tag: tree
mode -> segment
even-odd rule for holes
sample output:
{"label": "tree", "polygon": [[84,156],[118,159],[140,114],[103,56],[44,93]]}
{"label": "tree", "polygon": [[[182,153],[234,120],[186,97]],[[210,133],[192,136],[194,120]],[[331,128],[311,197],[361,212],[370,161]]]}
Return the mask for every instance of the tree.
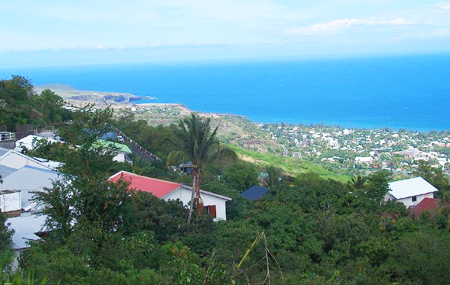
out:
{"label": "tree", "polygon": [[282,169],[276,167],[271,165],[272,166],[268,166],[266,169],[267,176],[264,177],[264,181],[265,185],[269,188],[271,188],[279,184],[283,176],[283,172]]}
{"label": "tree", "polygon": [[10,263],[12,259],[13,254],[12,249],[12,236],[14,232],[13,230],[8,229],[7,225],[5,224],[6,220],[6,216],[2,213],[0,211],[0,269],[2,269]]}
{"label": "tree", "polygon": [[363,189],[367,198],[377,203],[381,203],[384,196],[388,193],[389,189],[388,182],[391,176],[390,172],[384,170],[378,171],[371,174],[367,177],[368,185],[365,187]]}
{"label": "tree", "polygon": [[173,163],[192,162],[192,174],[193,180],[192,193],[188,218],[188,223],[191,223],[193,209],[196,205],[199,216],[202,213],[203,205],[200,195],[200,187],[202,176],[202,169],[207,164],[228,158],[234,160],[236,160],[236,153],[228,148],[222,148],[217,138],[218,125],[214,130],[212,127],[210,118],[202,118],[192,112],[190,117],[187,117],[180,121],[174,133],[176,140],[170,140],[176,150],[172,151],[168,156],[167,165],[172,165]]}
{"label": "tree", "polygon": [[439,190],[440,191],[436,193],[439,198],[444,196],[445,194],[450,192],[450,180],[445,174],[442,169],[431,166],[429,162],[425,161],[416,161],[417,168],[414,172],[414,174],[423,178]]}
{"label": "tree", "polygon": [[356,175],[358,176],[354,176],[349,182],[349,185],[355,189],[361,189],[363,188],[365,183],[367,180],[367,178],[359,175]]}
{"label": "tree", "polygon": [[64,104],[64,100],[59,96],[50,90],[46,89],[39,95],[34,96],[34,102],[36,107],[42,115],[46,123],[60,123],[64,120],[70,119],[70,111],[63,108]]}
{"label": "tree", "polygon": [[227,184],[231,186],[236,192],[240,193],[244,191],[250,187],[258,183],[258,172],[255,166],[249,163],[240,162],[230,166],[225,170],[221,179]]}

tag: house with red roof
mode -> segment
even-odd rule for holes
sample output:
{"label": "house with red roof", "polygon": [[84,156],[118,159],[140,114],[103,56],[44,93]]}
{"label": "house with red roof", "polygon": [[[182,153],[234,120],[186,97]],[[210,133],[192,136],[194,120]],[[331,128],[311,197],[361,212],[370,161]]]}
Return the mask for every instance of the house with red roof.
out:
{"label": "house with red roof", "polygon": [[[178,183],[157,179],[139,175],[125,171],[120,171],[109,178],[109,181],[116,182],[121,180],[128,182],[130,190],[135,190],[142,191],[153,194],[155,196],[166,201],[179,199],[186,206],[190,204],[192,192],[192,187]],[[226,202],[232,200],[231,198],[214,193],[202,190],[200,190],[203,203],[207,212],[212,216],[215,221],[220,220],[226,220]]]}
{"label": "house with red roof", "polygon": [[409,179],[401,180],[389,183],[389,191],[384,198],[384,201],[392,200],[403,203],[407,207],[413,207],[419,204],[423,199],[428,198],[434,198],[434,193],[439,190],[424,179],[420,177],[416,177]]}

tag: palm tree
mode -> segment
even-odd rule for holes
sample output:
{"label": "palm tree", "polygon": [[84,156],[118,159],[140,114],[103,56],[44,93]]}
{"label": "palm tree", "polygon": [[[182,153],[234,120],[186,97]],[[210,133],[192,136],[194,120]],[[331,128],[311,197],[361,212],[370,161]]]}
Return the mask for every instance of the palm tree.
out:
{"label": "palm tree", "polygon": [[268,166],[266,169],[267,176],[263,178],[264,184],[270,189],[277,185],[278,185],[282,178],[283,174],[282,170],[281,169],[274,166]]}
{"label": "palm tree", "polygon": [[177,140],[171,141],[176,150],[170,153],[167,160],[167,165],[172,165],[177,163],[192,161],[192,175],[193,179],[191,200],[190,205],[188,219],[188,223],[191,223],[193,209],[196,205],[198,215],[202,215],[203,203],[200,194],[200,187],[202,176],[202,170],[206,164],[225,158],[236,159],[236,153],[230,149],[221,147],[217,137],[217,133],[218,127],[212,128],[210,118],[200,118],[197,114],[191,113],[191,117],[187,117],[180,121],[174,134]]}
{"label": "palm tree", "polygon": [[357,176],[352,177],[349,183],[354,189],[361,189],[363,188],[365,183],[367,180],[367,178],[359,175]]}

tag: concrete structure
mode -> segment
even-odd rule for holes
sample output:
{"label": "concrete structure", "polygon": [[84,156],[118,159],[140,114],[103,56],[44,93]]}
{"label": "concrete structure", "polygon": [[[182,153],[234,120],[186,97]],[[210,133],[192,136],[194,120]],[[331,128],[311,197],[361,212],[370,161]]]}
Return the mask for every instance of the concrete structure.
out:
{"label": "concrete structure", "polygon": [[[174,200],[178,199],[186,206],[188,206],[190,202],[192,193],[192,188],[183,184],[166,181],[134,174],[126,171],[121,171],[110,177],[110,181],[116,182],[120,180],[129,182],[129,189],[142,191],[150,193],[161,199],[167,200]],[[226,202],[231,200],[231,198],[214,193],[202,190],[200,190],[203,203],[206,209],[215,221],[220,220],[226,220]]]}
{"label": "concrete structure", "polygon": [[416,205],[420,203],[423,199],[428,198],[434,198],[434,192],[439,191],[435,187],[422,178],[419,177],[409,179],[397,181],[389,183],[389,192],[385,195],[384,201],[394,200],[398,202],[402,202],[406,207],[411,207]]}
{"label": "concrete structure", "polygon": [[18,212],[22,209],[21,196],[21,192],[17,190],[0,190],[0,208],[1,212],[5,213],[10,212]]}

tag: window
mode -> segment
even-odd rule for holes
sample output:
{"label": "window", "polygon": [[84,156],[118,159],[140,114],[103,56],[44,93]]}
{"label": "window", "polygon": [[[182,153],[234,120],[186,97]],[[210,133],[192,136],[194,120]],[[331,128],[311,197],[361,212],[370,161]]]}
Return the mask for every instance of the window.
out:
{"label": "window", "polygon": [[216,205],[208,205],[210,206],[206,206],[205,209],[206,211],[213,219],[217,217],[216,212]]}
{"label": "window", "polygon": [[417,200],[417,196],[412,196],[412,202],[416,202]]}

